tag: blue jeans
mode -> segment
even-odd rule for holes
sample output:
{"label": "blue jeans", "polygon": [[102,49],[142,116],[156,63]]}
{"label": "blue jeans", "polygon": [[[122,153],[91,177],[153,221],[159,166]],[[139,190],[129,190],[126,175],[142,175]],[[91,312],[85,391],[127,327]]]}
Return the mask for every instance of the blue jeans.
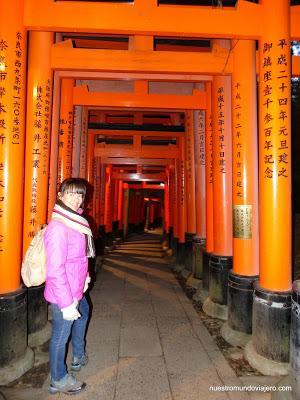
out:
{"label": "blue jeans", "polygon": [[66,347],[68,340],[71,334],[72,347],[73,351],[73,356],[82,357],[85,353],[85,335],[87,323],[89,315],[89,306],[85,297],[83,297],[79,304],[79,310],[81,317],[74,321],[70,321],[64,320],[60,308],[55,304],[51,303],[52,313],[52,332],[49,347],[49,351],[50,371],[52,380],[57,381],[63,378],[67,374],[67,370],[65,361],[66,357]]}

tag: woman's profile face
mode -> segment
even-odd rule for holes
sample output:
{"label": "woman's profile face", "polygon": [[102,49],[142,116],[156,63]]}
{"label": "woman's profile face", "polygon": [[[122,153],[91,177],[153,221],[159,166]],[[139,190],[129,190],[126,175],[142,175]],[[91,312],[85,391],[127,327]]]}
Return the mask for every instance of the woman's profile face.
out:
{"label": "woman's profile face", "polygon": [[68,207],[72,209],[73,211],[77,212],[78,210],[81,206],[83,202],[84,196],[84,195],[79,193],[73,192],[68,192],[60,193],[59,191],[58,195],[59,199]]}

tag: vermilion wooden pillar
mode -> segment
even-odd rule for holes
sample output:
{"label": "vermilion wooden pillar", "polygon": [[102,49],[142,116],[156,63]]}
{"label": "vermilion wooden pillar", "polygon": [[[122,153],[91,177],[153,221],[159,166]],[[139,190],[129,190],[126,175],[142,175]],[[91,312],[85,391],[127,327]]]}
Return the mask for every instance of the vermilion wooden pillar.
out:
{"label": "vermilion wooden pillar", "polygon": [[45,32],[30,32],[29,39],[28,70],[27,91],[26,136],[25,180],[24,207],[23,244],[23,254],[25,253],[31,240],[39,226],[47,222],[48,177],[49,173],[50,133],[51,112],[52,100],[52,75],[50,59],[51,47],[53,43],[53,33]]}
{"label": "vermilion wooden pillar", "polygon": [[[94,153],[95,139],[93,135],[88,133],[87,138],[86,157],[85,166],[86,164],[85,178],[89,183],[93,188],[94,182]],[[92,196],[90,197],[92,198],[88,198],[86,204],[87,209],[89,214],[90,214],[94,217],[93,213],[94,211],[94,200]]]}
{"label": "vermilion wooden pillar", "polygon": [[184,138],[178,138],[179,148],[179,156],[176,161],[177,183],[177,205],[178,215],[177,219],[178,225],[178,242],[177,257],[177,261],[179,265],[184,265],[185,257],[185,243],[186,221],[186,210],[185,187],[186,183],[185,160],[185,147]]}
{"label": "vermilion wooden pillar", "polygon": [[118,202],[118,218],[117,218],[119,226],[119,236],[122,237],[123,235],[123,217],[122,213],[123,207],[123,181],[121,180],[119,180],[119,190],[118,195],[119,193]]}
{"label": "vermilion wooden pillar", "polygon": [[79,177],[80,165],[80,151],[81,145],[80,147],[81,137],[82,115],[82,106],[75,106],[74,109],[74,119],[73,136],[72,140],[73,144],[72,153],[72,177]]}
{"label": "vermilion wooden pillar", "polygon": [[94,177],[93,182],[94,180],[93,201],[93,205],[94,209],[93,213],[97,227],[98,228],[100,224],[100,205],[101,191],[100,187],[101,183],[101,158],[99,157],[95,157],[94,160]]}
{"label": "vermilion wooden pillar", "polygon": [[[252,358],[253,353],[282,364],[281,372],[287,371],[287,363],[289,359],[291,271],[292,265],[291,252],[291,80],[290,17],[290,7],[288,1],[278,1],[265,0],[261,1],[264,11],[264,32],[259,42],[259,208],[260,222],[259,226],[260,268],[259,284],[255,286],[253,313],[253,331],[252,340],[246,349],[248,359]],[[260,362],[254,362],[258,369],[263,370]]]}
{"label": "vermilion wooden pillar", "polygon": [[232,78],[232,89],[233,167],[233,270],[229,272],[228,291],[228,322],[222,328],[223,337],[234,345],[241,345],[241,337],[245,345],[249,338],[252,328],[253,284],[258,277],[259,269],[258,217],[258,162],[257,139],[257,114],[255,41],[247,40],[233,41],[234,67]]}
{"label": "vermilion wooden pillar", "polygon": [[[2,0],[0,4],[0,76],[1,80],[0,89],[1,104],[0,143],[0,295],[0,378],[1,384],[5,384],[15,379],[32,367],[34,359],[33,352],[27,348],[27,316],[26,291],[20,285],[20,272],[22,256],[23,189],[24,185],[25,103],[26,33],[23,24],[23,13],[24,1],[14,0],[8,3]],[[12,369],[17,361],[23,364],[24,369]],[[9,368],[11,380],[7,378]]]}
{"label": "vermilion wooden pillar", "polygon": [[57,186],[58,154],[58,147],[59,137],[58,133],[59,129],[59,121],[60,99],[60,92],[61,82],[57,72],[54,72],[53,87],[53,91],[52,112],[50,148],[49,176],[48,204],[47,220],[49,221],[51,218],[53,208],[56,200],[57,194]]}
{"label": "vermilion wooden pillar", "polygon": [[105,204],[104,221],[106,236],[107,242],[110,246],[111,243],[112,225],[112,200],[111,202],[112,196],[112,166],[107,164],[106,168],[105,189]]}
{"label": "vermilion wooden pillar", "polygon": [[[214,195],[213,199],[214,251],[210,258],[209,271],[209,297],[205,302],[203,306],[204,311],[210,315],[218,317],[222,319],[227,319],[227,288],[228,272],[232,265],[232,161],[231,102],[231,76],[216,76],[213,78],[212,93],[213,137],[213,185]],[[225,48],[230,48],[230,42],[226,40],[220,40],[217,42]]]}
{"label": "vermilion wooden pillar", "polygon": [[169,216],[170,210],[169,203],[170,195],[169,197],[170,189],[170,175],[168,166],[166,169],[166,173],[167,179],[164,186],[164,230],[167,235],[169,233],[170,225],[170,220]]}
{"label": "vermilion wooden pillar", "polygon": [[192,272],[193,268],[193,239],[196,233],[196,218],[195,195],[195,168],[194,145],[194,127],[193,112],[188,110],[185,114],[185,163],[186,177],[185,182],[186,214],[186,229],[187,229],[185,237],[185,266],[188,271]]}
{"label": "vermilion wooden pillar", "polygon": [[[52,104],[52,74],[50,56],[54,37],[53,33],[45,32],[30,32],[29,37],[28,66],[27,95],[26,132],[25,177],[24,206],[23,237],[23,254],[25,254],[31,240],[39,226],[47,222],[48,185],[49,169],[50,137],[51,110]],[[47,305],[44,299],[44,285],[28,288],[28,341],[32,346],[42,343],[40,339],[36,344],[37,331],[45,343],[49,338],[49,329],[47,326]]]}
{"label": "vermilion wooden pillar", "polygon": [[196,235],[193,240],[193,266],[194,276],[199,279],[203,279],[203,252],[205,249],[206,225],[206,201],[205,178],[205,124],[205,113],[203,110],[193,111],[194,129],[194,141],[195,163],[195,195],[196,217]]}
{"label": "vermilion wooden pillar", "polygon": [[57,183],[59,184],[65,179],[71,177],[72,167],[72,148],[73,126],[73,94],[74,80],[70,79],[64,78],[61,83],[61,90],[60,113],[59,138],[58,167],[58,178]]}
{"label": "vermilion wooden pillar", "polygon": [[130,190],[127,183],[124,183],[123,186],[124,195],[123,208],[123,237],[126,238],[128,231],[128,218],[129,200],[129,192]]}
{"label": "vermilion wooden pillar", "polygon": [[212,90],[212,86],[211,82],[207,82],[205,86],[206,91],[207,107],[205,114],[205,155],[206,171],[205,175],[206,185],[206,250],[207,254],[213,253],[214,249],[213,214],[213,193],[214,195],[213,186],[213,139],[212,116],[212,98],[211,94]]}
{"label": "vermilion wooden pillar", "polygon": [[116,180],[114,182],[114,190],[113,209],[113,230],[115,234],[117,234],[118,228],[118,209],[119,191],[119,182],[120,181]]}
{"label": "vermilion wooden pillar", "polygon": [[80,145],[80,149],[79,170],[79,177],[84,178],[86,178],[87,162],[87,153],[88,131],[88,110],[86,106],[82,106],[81,124]]}

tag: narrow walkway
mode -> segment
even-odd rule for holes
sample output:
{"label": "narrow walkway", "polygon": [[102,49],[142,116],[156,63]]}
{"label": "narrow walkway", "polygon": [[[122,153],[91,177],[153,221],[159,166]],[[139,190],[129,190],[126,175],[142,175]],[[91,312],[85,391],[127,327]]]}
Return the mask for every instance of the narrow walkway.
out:
{"label": "narrow walkway", "polygon": [[[154,233],[150,233],[134,236],[107,257],[104,265],[91,292],[93,311],[87,337],[87,349],[89,356],[89,364],[77,375],[88,383],[86,391],[76,397],[76,399],[97,400],[217,400],[270,399],[269,395],[254,393],[251,398],[247,393],[233,392],[229,393],[210,391],[210,386],[243,386],[242,382],[237,378],[199,318],[190,301],[185,295],[168,267],[168,260],[164,258],[161,245],[161,237]],[[22,389],[22,393],[18,393],[16,389],[7,394],[9,400],[17,400],[70,399],[65,395],[50,396],[47,392],[48,380],[42,389]]]}

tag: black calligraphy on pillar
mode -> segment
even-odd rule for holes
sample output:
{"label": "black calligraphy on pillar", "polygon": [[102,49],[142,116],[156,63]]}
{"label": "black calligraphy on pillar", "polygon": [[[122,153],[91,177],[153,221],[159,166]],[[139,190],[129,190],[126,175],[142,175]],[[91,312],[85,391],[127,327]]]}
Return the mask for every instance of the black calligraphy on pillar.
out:
{"label": "black calligraphy on pillar", "polygon": [[186,158],[187,180],[191,181],[192,179],[192,164],[191,166],[192,158],[192,142],[191,138],[192,132],[192,125],[191,114],[187,112],[186,117]]}
{"label": "black calligraphy on pillar", "polygon": [[69,111],[68,114],[67,127],[67,131],[66,154],[66,172],[67,176],[71,176],[72,158],[72,147],[73,127],[73,111]]}
{"label": "black calligraphy on pillar", "polygon": [[13,118],[11,143],[14,144],[20,144],[20,137],[21,133],[20,120],[21,104],[22,100],[21,95],[22,97],[22,77],[21,79],[23,65],[22,64],[23,51],[22,46],[22,35],[19,31],[16,34],[15,52],[14,69],[13,96],[13,114],[14,114]]}
{"label": "black calligraphy on pillar", "polygon": [[87,139],[87,122],[85,112],[85,111],[83,108],[82,123],[81,135],[80,150],[80,173],[82,178],[85,177],[86,165],[86,159]]}
{"label": "black calligraphy on pillar", "polygon": [[184,193],[185,179],[184,162],[183,160],[180,160],[180,206],[183,207],[184,207],[184,202],[185,198]]}
{"label": "black calligraphy on pillar", "polygon": [[233,188],[235,195],[239,198],[243,198],[244,192],[243,178],[242,169],[242,164],[244,160],[242,158],[242,128],[243,130],[242,121],[242,106],[241,83],[237,81],[233,88],[234,104],[234,111],[233,109],[234,117],[234,124],[233,128],[234,140],[234,145],[233,151],[235,166],[235,174],[233,182],[234,182]]}
{"label": "black calligraphy on pillar", "polygon": [[224,91],[224,87],[219,87],[217,90],[218,97],[217,98],[218,109],[217,118],[217,122],[218,126],[217,130],[218,134],[218,147],[219,147],[217,151],[218,157],[219,171],[222,173],[226,173],[226,169],[225,144],[225,119],[224,108],[225,104]]}
{"label": "black calligraphy on pillar", "polygon": [[288,137],[290,118],[290,97],[289,93],[290,83],[290,75],[289,71],[290,65],[290,45],[287,39],[281,38],[276,43],[263,43],[262,71],[262,95],[264,142],[263,154],[264,170],[264,179],[270,179],[275,178],[284,179],[289,177],[290,160],[289,151],[290,146]]}
{"label": "black calligraphy on pillar", "polygon": [[[0,146],[3,147],[8,145],[8,134],[9,136],[7,117],[8,106],[7,83],[7,76],[8,74],[7,69],[8,67],[7,62],[7,58],[8,42],[2,38],[0,38]],[[8,166],[5,162],[4,156],[5,152],[0,150],[1,157],[0,162],[0,222],[4,215],[6,191],[5,189],[6,183],[5,177]],[[4,242],[5,236],[4,227],[1,223],[0,228],[4,230],[0,232],[0,252],[4,252]]]}

